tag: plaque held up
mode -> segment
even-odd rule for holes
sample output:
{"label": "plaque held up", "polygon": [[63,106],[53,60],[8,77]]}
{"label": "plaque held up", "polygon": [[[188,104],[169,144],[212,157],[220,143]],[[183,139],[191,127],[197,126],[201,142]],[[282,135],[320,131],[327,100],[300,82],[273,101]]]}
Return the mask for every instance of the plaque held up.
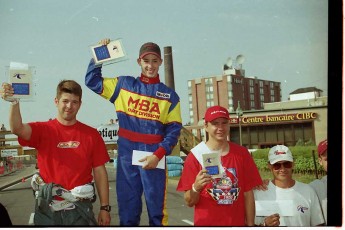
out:
{"label": "plaque held up", "polygon": [[11,62],[9,68],[8,67],[9,82],[12,86],[14,90],[14,94],[12,98],[20,99],[22,101],[28,100],[32,100],[34,94],[33,91],[33,67],[31,67],[27,64],[14,62]]}
{"label": "plaque held up", "polygon": [[115,40],[113,40],[107,45],[94,45],[89,48],[91,48],[91,52],[94,59],[95,63],[96,66],[104,64],[105,65],[106,65],[126,60],[127,56],[121,38]]}
{"label": "plaque held up", "polygon": [[221,178],[224,171],[224,170],[221,164],[221,160],[220,153],[218,152],[214,152],[210,153],[206,153],[202,154],[203,166],[208,172],[206,172],[214,178]]}

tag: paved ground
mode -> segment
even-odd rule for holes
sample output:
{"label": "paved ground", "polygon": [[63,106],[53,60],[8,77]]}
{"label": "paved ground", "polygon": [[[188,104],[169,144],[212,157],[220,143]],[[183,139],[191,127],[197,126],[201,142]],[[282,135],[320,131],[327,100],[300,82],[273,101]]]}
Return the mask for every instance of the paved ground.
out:
{"label": "paved ground", "polygon": [[[27,165],[22,169],[5,176],[0,176],[0,190],[2,194],[3,203],[8,210],[13,222],[17,225],[22,225],[24,226],[31,225],[31,218],[33,211],[33,204],[32,193],[30,187],[30,182],[32,175],[36,172],[35,165]],[[189,226],[193,225],[193,209],[185,206],[182,192],[176,192],[176,188],[178,181],[176,178],[169,178],[167,197],[167,205],[169,217],[169,226]],[[109,187],[110,205],[112,206],[111,217],[111,226],[119,226],[119,221],[117,203],[116,199],[115,174],[116,169],[114,167],[113,163],[107,163],[106,165],[109,181]],[[140,226],[149,226],[146,204],[143,198],[143,206],[140,224]],[[99,207],[99,202],[94,202],[94,210],[97,218]],[[21,182],[24,178],[25,182]]]}
{"label": "paved ground", "polygon": [[23,169],[18,170],[9,174],[2,176],[0,176],[0,190],[1,190],[19,182],[23,180],[25,180],[29,178],[37,171],[34,164],[30,165],[24,165]]}

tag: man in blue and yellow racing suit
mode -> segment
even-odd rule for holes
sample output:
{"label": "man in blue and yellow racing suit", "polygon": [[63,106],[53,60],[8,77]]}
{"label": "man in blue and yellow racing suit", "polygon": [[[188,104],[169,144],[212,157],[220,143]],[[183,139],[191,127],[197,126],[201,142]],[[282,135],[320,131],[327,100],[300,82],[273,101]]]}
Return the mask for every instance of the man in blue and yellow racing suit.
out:
{"label": "man in blue and yellow racing suit", "polygon": [[[158,71],[162,62],[160,49],[157,44],[150,42],[142,45],[137,61],[142,71],[140,77],[122,76],[111,78],[102,77],[101,66],[95,66],[93,58],[90,62],[85,77],[85,82],[88,88],[114,104],[119,122],[118,141],[118,152],[116,182],[117,199],[119,210],[120,226],[139,226],[142,209],[142,202],[141,197],[144,192],[149,218],[149,226],[166,226],[169,222],[166,207],[167,174],[165,170],[156,167],[160,159],[169,154],[177,143],[182,126],[179,97],[175,91],[160,82]],[[153,154],[141,159],[146,163],[142,166],[132,165],[132,158],[133,150],[152,152]],[[111,41],[108,39],[102,39],[99,44],[106,45]]]}

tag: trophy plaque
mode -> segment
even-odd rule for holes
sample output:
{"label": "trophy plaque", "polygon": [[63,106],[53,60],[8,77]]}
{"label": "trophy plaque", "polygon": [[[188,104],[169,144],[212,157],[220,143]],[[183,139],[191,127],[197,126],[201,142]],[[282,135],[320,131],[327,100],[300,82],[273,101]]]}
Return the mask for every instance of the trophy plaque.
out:
{"label": "trophy plaque", "polygon": [[122,39],[117,39],[112,41],[107,45],[97,45],[91,46],[91,50],[95,63],[96,66],[104,64],[111,64],[117,62],[122,61],[127,59],[126,53],[123,46]]}

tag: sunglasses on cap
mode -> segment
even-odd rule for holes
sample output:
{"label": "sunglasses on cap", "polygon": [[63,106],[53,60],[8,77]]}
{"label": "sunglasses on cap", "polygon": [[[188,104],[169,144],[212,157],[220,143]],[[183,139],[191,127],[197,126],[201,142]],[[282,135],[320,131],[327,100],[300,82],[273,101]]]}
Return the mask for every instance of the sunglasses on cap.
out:
{"label": "sunglasses on cap", "polygon": [[272,166],[274,170],[279,170],[283,164],[284,168],[291,168],[292,166],[292,162],[288,161],[285,162],[281,163],[276,163],[272,165]]}

